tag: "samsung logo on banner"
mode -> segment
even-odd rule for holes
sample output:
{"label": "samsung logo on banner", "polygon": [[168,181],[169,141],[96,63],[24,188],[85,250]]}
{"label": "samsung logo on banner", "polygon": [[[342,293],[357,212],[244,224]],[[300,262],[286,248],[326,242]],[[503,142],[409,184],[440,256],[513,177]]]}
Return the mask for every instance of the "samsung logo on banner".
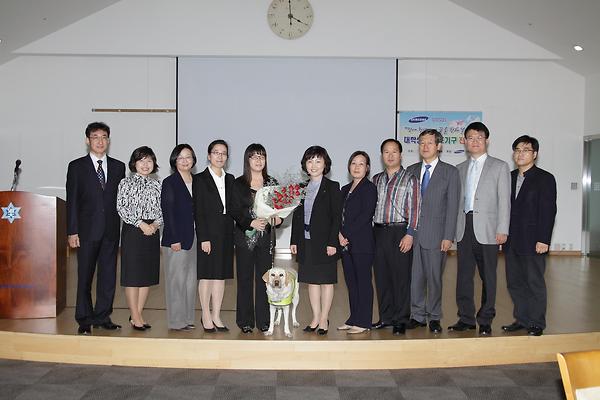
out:
{"label": "samsung logo on banner", "polygon": [[410,118],[408,122],[411,123],[418,123],[426,121],[430,118],[426,116],[417,116],[417,117]]}

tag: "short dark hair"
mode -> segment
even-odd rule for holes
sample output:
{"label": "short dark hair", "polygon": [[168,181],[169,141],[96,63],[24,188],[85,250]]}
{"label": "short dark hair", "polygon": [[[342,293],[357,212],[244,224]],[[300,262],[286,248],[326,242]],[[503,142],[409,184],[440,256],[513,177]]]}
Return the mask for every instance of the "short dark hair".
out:
{"label": "short dark hair", "polygon": [[268,179],[267,168],[267,155],[266,150],[263,145],[256,143],[251,143],[246,149],[244,153],[243,175],[246,182],[249,186],[251,183],[251,179],[252,179],[249,161],[251,157],[255,155],[260,155],[265,157],[265,163],[262,172],[264,183],[266,183]]}
{"label": "short dark hair", "polygon": [[191,153],[193,158],[193,163],[192,167],[196,165],[197,159],[194,151],[192,147],[188,144],[179,144],[175,146],[175,147],[172,151],[169,161],[172,171],[176,171],[177,170],[176,163],[178,157],[183,150],[186,149],[190,150]]}
{"label": "short dark hair", "polygon": [[146,146],[141,146],[134,150],[132,154],[128,165],[131,172],[137,172],[135,165],[137,161],[141,160],[146,157],[150,157],[152,159],[154,166],[151,172],[152,174],[158,171],[159,167],[156,161],[156,157],[153,151],[150,147]]}
{"label": "short dark hair", "polygon": [[108,125],[103,122],[92,122],[86,127],[85,134],[87,138],[89,138],[91,133],[95,132],[96,131],[102,131],[106,132],[108,137],[110,137],[110,129]]}
{"label": "short dark hair", "polygon": [[434,129],[425,129],[420,133],[418,138],[419,140],[424,136],[429,135],[433,135],[435,138],[436,145],[441,144],[443,141],[443,137],[441,133],[438,130]]}
{"label": "short dark hair", "polygon": [[323,176],[329,173],[331,168],[332,162],[325,148],[318,146],[312,146],[307,148],[302,158],[301,163],[301,167],[304,172],[308,173],[306,166],[307,161],[313,158],[322,158],[325,163],[325,167],[323,172]]}
{"label": "short dark hair", "polygon": [[513,151],[516,150],[517,145],[521,143],[527,144],[531,144],[533,150],[537,153],[539,150],[539,143],[537,139],[528,135],[523,135],[519,137],[513,142],[512,147]]}
{"label": "short dark hair", "polygon": [[352,161],[358,156],[363,156],[366,160],[367,167],[366,172],[366,176],[368,176],[370,171],[370,157],[365,151],[359,150],[352,153],[348,161],[348,162],[347,168],[349,173]]}
{"label": "short dark hair", "polygon": [[215,140],[214,140],[209,144],[207,154],[210,154],[215,146],[218,145],[222,145],[226,147],[228,153],[229,151],[228,145],[226,141],[221,139],[217,139]]}
{"label": "short dark hair", "polygon": [[467,132],[470,130],[474,130],[480,133],[484,133],[486,139],[488,139],[490,134],[489,130],[486,125],[481,122],[477,121],[478,122],[473,122],[468,125],[464,131],[464,136],[466,139]]}
{"label": "short dark hair", "polygon": [[400,141],[397,140],[392,138],[390,138],[383,141],[380,146],[380,152],[383,153],[383,149],[387,143],[395,143],[398,147],[400,153],[402,153],[403,150]]}

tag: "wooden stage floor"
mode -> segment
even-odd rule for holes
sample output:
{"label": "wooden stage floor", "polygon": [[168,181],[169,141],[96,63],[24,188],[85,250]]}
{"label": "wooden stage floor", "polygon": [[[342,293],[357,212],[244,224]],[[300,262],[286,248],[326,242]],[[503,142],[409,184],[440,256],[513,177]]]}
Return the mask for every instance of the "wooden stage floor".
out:
{"label": "wooden stage floor", "polygon": [[[334,328],[346,321],[348,310],[347,293],[340,264],[328,335],[324,336],[303,332],[302,328],[310,322],[310,309],[306,287],[301,285],[298,317],[301,327],[293,330],[293,339],[286,338],[281,327],[276,327],[274,336],[266,337],[256,328],[252,334],[242,334],[235,324],[235,280],[227,281],[222,316],[231,332],[207,334],[202,331],[197,311],[197,330],[186,332],[168,331],[165,319],[163,285],[152,287],[145,315],[153,329],[145,332],[133,331],[127,321],[129,316],[122,288],[118,287],[112,319],[124,327],[119,331],[94,330],[92,337],[76,336],[77,325],[73,318],[76,276],[76,257],[72,253],[68,262],[67,307],[57,318],[16,320],[0,320],[0,356],[5,358],[97,364],[175,367],[272,369],[316,369],[430,368],[437,367],[554,361],[556,352],[600,348],[600,314],[597,307],[600,302],[600,259],[571,256],[549,256],[546,277],[548,292],[547,329],[542,337],[528,337],[524,332],[505,334],[499,326],[512,322],[512,304],[506,288],[503,257],[498,262],[497,312],[492,337],[479,338],[477,331],[457,333],[447,331],[447,326],[456,322],[455,286],[456,256],[449,256],[444,277],[442,334],[432,334],[426,327],[409,330],[404,336],[393,336],[390,328],[357,335],[349,335]],[[292,352],[295,357],[273,358],[267,354]],[[296,267],[292,261],[278,260],[276,264]],[[476,299],[480,292],[480,284],[476,278]],[[378,317],[375,308],[374,321]]]}

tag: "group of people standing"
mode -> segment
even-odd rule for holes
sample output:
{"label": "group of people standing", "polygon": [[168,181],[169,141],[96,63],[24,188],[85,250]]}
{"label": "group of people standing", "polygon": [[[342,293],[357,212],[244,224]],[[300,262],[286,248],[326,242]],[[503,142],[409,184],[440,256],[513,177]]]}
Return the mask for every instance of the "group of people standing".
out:
{"label": "group of people standing", "polygon": [[[527,328],[530,334],[540,335],[545,327],[546,294],[543,274],[556,211],[556,186],[553,176],[534,165],[540,147],[536,139],[524,135],[513,143],[514,160],[518,168],[510,174],[507,163],[487,155],[489,132],[484,123],[471,123],[464,132],[469,159],[455,167],[440,160],[442,136],[437,130],[426,130],[419,135],[419,151],[422,161],[405,169],[401,166],[402,144],[393,138],[381,143],[381,158],[386,169],[369,180],[370,158],[364,151],[354,151],[347,163],[352,181],[343,187],[327,178],[332,162],[326,150],[318,145],[307,148],[300,163],[308,178],[305,197],[293,213],[290,250],[299,263],[298,280],[307,284],[313,318],[303,331],[327,335],[337,272],[337,260],[341,257],[349,296],[350,316],[340,328],[354,334],[393,325],[393,334],[428,325],[432,332],[440,333],[442,278],[447,252],[456,238],[458,251],[458,271],[456,295],[459,319],[449,330],[463,331],[479,326],[480,335],[490,334],[495,311],[496,268],[499,245],[505,249],[508,288],[514,303],[515,322],[502,328],[508,332]],[[267,172],[267,152],[261,144],[250,144],[244,154],[243,174],[236,179],[225,171],[229,148],[224,140],[215,140],[207,147],[207,169],[193,176],[192,171],[198,160],[191,146],[179,143],[169,156],[172,173],[161,183],[151,176],[159,169],[154,152],[145,145],[133,151],[128,166],[132,174],[125,178],[125,165],[107,155],[111,129],[102,122],[89,123],[85,133],[90,154],[70,162],[67,174],[67,229],[69,245],[78,249],[78,276],[76,314],[80,334],[90,334],[92,327],[113,330],[122,328],[110,319],[116,284],[116,265],[120,238],[121,242],[121,284],[125,289],[132,329],[143,331],[152,328],[142,315],[150,286],[159,284],[160,246],[164,248],[168,328],[184,332],[195,328],[196,290],[200,299],[204,332],[229,331],[220,315],[226,279],[233,279],[233,259],[236,255],[237,291],[236,323],[243,333],[269,330],[269,308],[262,276],[271,265],[270,223],[281,224],[279,216],[272,221],[257,217],[253,210],[255,192],[264,186],[278,184]],[[476,266],[483,283],[482,306],[475,314],[473,277]],[[380,321],[372,324],[373,294],[371,270],[375,276]],[[97,267],[96,305],[92,304],[91,285]]]}

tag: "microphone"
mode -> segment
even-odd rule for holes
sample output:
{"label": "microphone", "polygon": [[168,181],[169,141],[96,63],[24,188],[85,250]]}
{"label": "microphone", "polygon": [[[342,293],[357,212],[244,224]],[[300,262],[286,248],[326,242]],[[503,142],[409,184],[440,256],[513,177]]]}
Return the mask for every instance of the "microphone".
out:
{"label": "microphone", "polygon": [[14,172],[17,173],[19,169],[19,167],[21,164],[22,163],[20,159],[17,159],[15,165],[15,167]]}
{"label": "microphone", "polygon": [[14,175],[12,184],[11,189],[11,191],[15,191],[18,183],[18,180],[21,169],[19,168],[21,164],[22,163],[20,159],[17,159],[15,163]]}

